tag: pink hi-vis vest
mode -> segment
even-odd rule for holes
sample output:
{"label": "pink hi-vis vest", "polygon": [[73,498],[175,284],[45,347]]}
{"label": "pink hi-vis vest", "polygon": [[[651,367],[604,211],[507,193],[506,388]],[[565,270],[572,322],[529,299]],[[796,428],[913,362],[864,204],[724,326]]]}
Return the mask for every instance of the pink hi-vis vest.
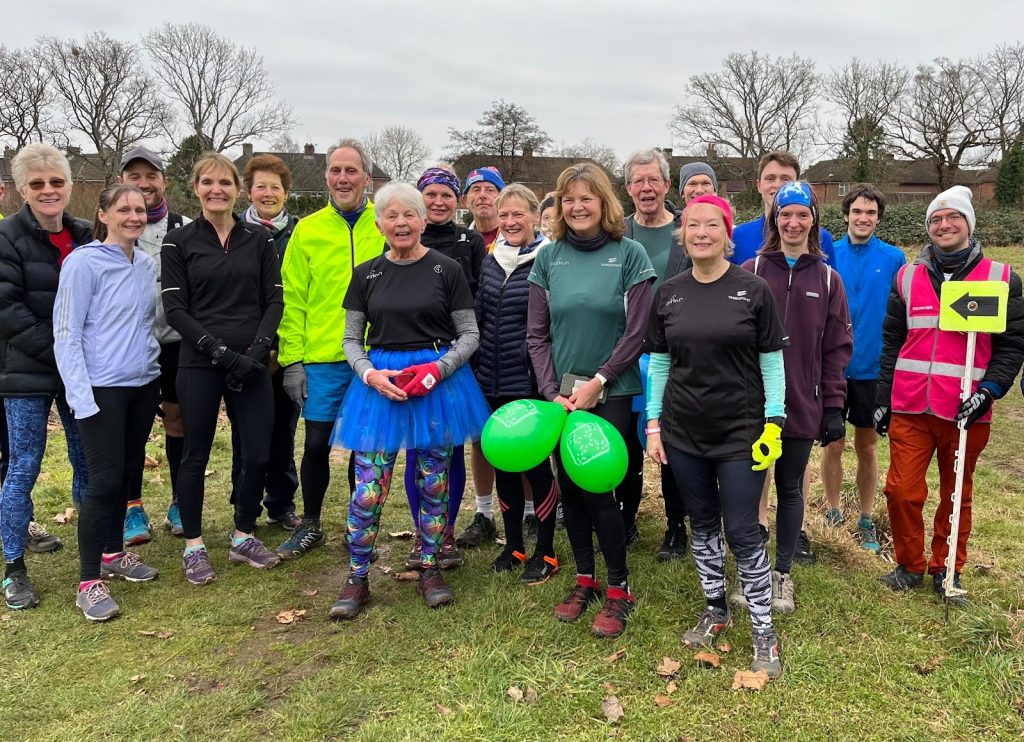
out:
{"label": "pink hi-vis vest", "polygon": [[[960,387],[965,371],[967,336],[965,332],[938,330],[940,302],[930,278],[928,266],[914,263],[902,266],[897,275],[898,290],[906,306],[907,336],[896,361],[892,390],[892,411],[911,414],[928,413],[947,420],[954,420],[960,401]],[[991,334],[978,333],[972,376],[972,393],[976,390],[985,373],[991,357]],[[964,280],[979,281],[1009,280],[1009,266],[983,257]],[[991,408],[979,421],[991,422]]]}

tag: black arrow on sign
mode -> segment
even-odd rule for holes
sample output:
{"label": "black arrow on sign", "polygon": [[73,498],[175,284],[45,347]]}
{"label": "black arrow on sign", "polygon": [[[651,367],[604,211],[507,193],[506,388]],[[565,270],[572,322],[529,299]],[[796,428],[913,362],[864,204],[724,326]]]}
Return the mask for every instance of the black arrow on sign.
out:
{"label": "black arrow on sign", "polygon": [[974,297],[968,292],[950,305],[952,309],[965,319],[969,319],[973,317],[994,317],[998,315],[999,302],[998,297],[988,296]]}

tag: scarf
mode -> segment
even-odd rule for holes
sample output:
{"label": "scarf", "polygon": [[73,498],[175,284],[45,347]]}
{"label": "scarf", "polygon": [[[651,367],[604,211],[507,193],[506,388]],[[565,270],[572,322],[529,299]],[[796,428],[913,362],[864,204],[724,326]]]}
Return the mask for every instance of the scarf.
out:
{"label": "scarf", "polygon": [[506,281],[515,269],[534,260],[541,248],[550,242],[544,235],[536,235],[533,241],[528,245],[521,247],[510,245],[502,238],[497,239],[492,254],[495,260],[505,273]]}
{"label": "scarf", "polygon": [[248,222],[262,225],[271,231],[275,236],[288,226],[290,219],[290,215],[286,208],[281,211],[278,215],[271,220],[267,220],[260,217],[254,205],[250,205],[243,215],[243,219]]}
{"label": "scarf", "polygon": [[354,229],[356,223],[367,206],[368,200],[364,193],[359,206],[355,210],[346,212],[339,208],[332,198],[328,199],[335,210],[349,225],[350,229]]}
{"label": "scarf", "polygon": [[572,247],[585,252],[595,251],[610,242],[611,238],[610,234],[602,229],[595,237],[589,238],[581,238],[572,228],[566,227],[566,239]]}
{"label": "scarf", "polygon": [[950,253],[944,252],[933,244],[929,246],[933,263],[940,273],[955,273],[965,265],[970,259],[974,251],[979,248],[979,244],[976,240],[970,239],[966,248]]}
{"label": "scarf", "polygon": [[165,198],[162,198],[160,203],[156,208],[151,210],[147,209],[147,224],[154,224],[164,219],[168,213],[168,204]]}

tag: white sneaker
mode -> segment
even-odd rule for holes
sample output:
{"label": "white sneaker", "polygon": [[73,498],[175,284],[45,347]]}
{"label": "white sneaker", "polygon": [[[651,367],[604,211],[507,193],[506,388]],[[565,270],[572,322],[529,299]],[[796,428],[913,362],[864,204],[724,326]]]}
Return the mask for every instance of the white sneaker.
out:
{"label": "white sneaker", "polygon": [[778,613],[791,613],[795,611],[795,585],[790,574],[782,573],[773,570],[772,575],[772,610]]}

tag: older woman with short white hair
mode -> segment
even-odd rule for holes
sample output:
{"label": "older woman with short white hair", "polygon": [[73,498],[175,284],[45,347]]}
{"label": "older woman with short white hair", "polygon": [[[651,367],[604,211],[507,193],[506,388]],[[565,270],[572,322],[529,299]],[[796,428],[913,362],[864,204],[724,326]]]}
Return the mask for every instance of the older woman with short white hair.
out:
{"label": "older woman with short white hair", "polygon": [[421,244],[426,215],[423,197],[409,184],[388,184],[378,192],[375,203],[376,223],[390,248],[382,255],[356,266],[343,305],[346,311],[344,353],[359,381],[351,385],[344,401],[335,443],[355,452],[356,485],[349,510],[350,576],[329,614],[335,618],[354,618],[369,598],[368,571],[381,511],[389,492],[395,462],[400,450],[415,449],[420,506],[417,521],[421,544],[419,591],[430,608],[452,603],[453,597],[438,569],[437,557],[447,520],[449,477],[453,447],[478,438],[490,412],[467,362],[480,344],[473,299],[466,276],[459,263]]}

